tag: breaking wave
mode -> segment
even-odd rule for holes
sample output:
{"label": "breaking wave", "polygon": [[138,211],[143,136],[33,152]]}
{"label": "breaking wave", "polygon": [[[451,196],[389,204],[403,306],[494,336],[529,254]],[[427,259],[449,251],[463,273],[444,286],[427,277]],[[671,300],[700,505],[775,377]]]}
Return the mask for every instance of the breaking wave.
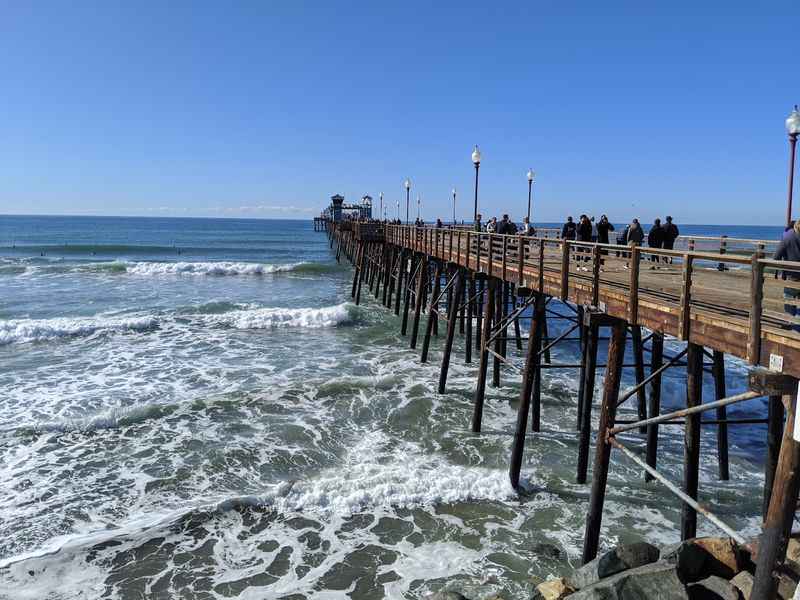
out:
{"label": "breaking wave", "polygon": [[152,330],[158,326],[158,320],[152,316],[127,318],[115,317],[57,318],[40,320],[28,319],[19,319],[4,321],[0,321],[0,345],[6,345],[16,343],[28,343],[48,341],[61,338],[86,337],[98,334],[116,332],[140,332]]}
{"label": "breaking wave", "polygon": [[238,310],[218,315],[208,316],[203,319],[209,324],[229,326],[238,329],[265,329],[289,327],[316,328],[334,327],[338,325],[353,322],[357,315],[355,306],[349,303],[342,303],[338,305],[319,308],[259,308],[251,310]]}
{"label": "breaking wave", "polygon": [[126,271],[131,274],[140,275],[208,275],[212,276],[249,275],[266,275],[276,273],[293,271],[304,263],[280,264],[282,265],[241,262],[136,262],[126,264]]}

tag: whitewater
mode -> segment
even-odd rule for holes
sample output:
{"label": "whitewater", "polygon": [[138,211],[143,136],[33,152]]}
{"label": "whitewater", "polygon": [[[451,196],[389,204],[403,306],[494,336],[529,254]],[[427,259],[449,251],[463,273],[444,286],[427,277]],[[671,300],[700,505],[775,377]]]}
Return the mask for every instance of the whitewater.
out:
{"label": "whitewater", "polygon": [[[579,560],[589,488],[575,484],[575,374],[549,372],[543,382],[543,430],[526,444],[521,494],[509,487],[507,471],[520,377],[504,369],[500,388],[488,388],[482,435],[469,432],[476,366],[463,364],[463,339],[456,337],[446,395],[436,394],[441,340],[434,337],[429,363],[423,364],[399,331],[399,319],[362,291],[362,306],[354,306],[350,297],[352,270],[337,263],[324,234],[313,232],[310,222],[190,219],[0,217],[0,574],[0,599],[72,600],[154,598],[419,599],[446,585],[480,596],[529,597],[535,579],[561,574]],[[604,544],[645,539],[658,544],[677,540],[680,504],[656,484],[646,484],[635,466],[621,459],[612,463],[602,534]],[[731,430],[731,481],[717,481],[715,460],[702,461],[703,502],[745,535],[758,532],[764,431],[760,425]],[[680,482],[682,449],[681,432],[664,426],[660,444],[666,450],[660,470]],[[665,411],[682,405],[683,374],[666,372],[662,400]],[[727,365],[729,392],[745,389],[745,368],[734,362]],[[553,362],[575,362],[577,347],[564,344],[554,349]],[[763,407],[758,401],[731,409],[731,418],[750,418]],[[713,431],[703,430],[703,457],[714,454]],[[699,533],[715,533],[702,519]]]}

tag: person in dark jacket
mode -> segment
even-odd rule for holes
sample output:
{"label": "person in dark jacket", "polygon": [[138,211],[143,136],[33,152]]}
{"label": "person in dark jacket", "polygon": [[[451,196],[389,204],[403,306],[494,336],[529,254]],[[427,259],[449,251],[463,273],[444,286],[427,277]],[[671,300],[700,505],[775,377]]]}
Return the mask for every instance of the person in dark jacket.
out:
{"label": "person in dark jacket", "polygon": [[597,225],[598,237],[598,243],[605,244],[609,244],[609,231],[615,231],[614,226],[608,220],[607,216],[604,214],[602,214],[600,220]]}
{"label": "person in dark jacket", "polygon": [[577,232],[577,227],[573,220],[572,216],[568,216],[566,223],[563,225],[562,230],[561,238],[569,240],[575,240]]}
{"label": "person in dark jacket", "polygon": [[[666,222],[663,227],[664,231],[664,241],[663,248],[670,250],[674,249],[674,244],[679,235],[679,228],[674,224],[671,216],[666,216]],[[665,262],[672,262],[672,257],[666,257]]]}
{"label": "person in dark jacket", "polygon": [[[788,236],[784,236],[775,253],[773,258],[777,260],[800,261],[800,221],[796,221],[792,230],[792,235]],[[800,332],[800,309],[797,302],[800,298],[800,290],[796,287],[784,287],[784,299],[793,303],[784,305],[784,312],[790,316],[789,323],[785,328]],[[791,271],[785,270],[784,273],[786,280],[797,284],[800,280],[800,271]]]}
{"label": "person in dark jacket", "polygon": [[577,228],[577,237],[578,241],[587,242],[592,242],[592,225],[587,215],[583,214],[580,218]]}
{"label": "person in dark jacket", "polygon": [[[649,248],[662,248],[664,243],[665,235],[659,218],[656,218],[653,225],[648,233],[647,239]],[[657,263],[661,261],[659,255],[651,255],[650,258],[653,263]],[[651,270],[655,268],[655,266],[651,266]]]}

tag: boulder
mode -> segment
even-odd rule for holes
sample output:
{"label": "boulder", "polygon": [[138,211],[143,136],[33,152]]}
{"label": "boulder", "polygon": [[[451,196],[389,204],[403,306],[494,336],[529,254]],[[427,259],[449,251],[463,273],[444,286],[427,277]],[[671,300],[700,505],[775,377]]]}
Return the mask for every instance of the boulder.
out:
{"label": "boulder", "polygon": [[738,573],[741,569],[740,552],[737,544],[730,538],[708,537],[695,539],[694,543],[706,551],[710,558],[707,560],[705,568],[709,575],[717,575],[729,579]]}
{"label": "boulder", "polygon": [[647,599],[670,600],[689,600],[689,596],[678,575],[675,564],[656,562],[621,572],[601,580],[570,595],[567,600],[642,600]]}
{"label": "boulder", "polygon": [[695,583],[690,584],[686,587],[691,600],[741,600],[741,596],[740,591],[736,588],[726,579],[714,575]]}
{"label": "boulder", "polygon": [[744,599],[748,600],[752,592],[754,581],[753,575],[746,571],[742,571],[730,580],[730,583],[740,591]]}
{"label": "boulder", "polygon": [[469,600],[460,593],[452,591],[442,590],[429,596],[427,600]]}
{"label": "boulder", "polygon": [[555,579],[546,581],[538,585],[533,596],[533,600],[561,600],[573,592],[575,590],[567,584],[564,578]]}
{"label": "boulder", "polygon": [[738,547],[734,541],[728,538],[715,538],[709,537],[691,539],[666,548],[661,552],[661,560],[676,565],[679,573],[684,581],[693,582],[714,575],[727,579],[731,578],[748,564],[747,556]]}
{"label": "boulder", "polygon": [[660,552],[658,548],[645,542],[621,545],[601,555],[577,569],[566,578],[567,584],[575,589],[581,589],[597,582],[606,577],[619,573],[623,571],[652,563],[658,560]]}
{"label": "boulder", "polygon": [[798,581],[796,575],[793,573],[784,572],[776,573],[777,585],[777,595],[782,600],[790,600],[793,598],[798,587]]}

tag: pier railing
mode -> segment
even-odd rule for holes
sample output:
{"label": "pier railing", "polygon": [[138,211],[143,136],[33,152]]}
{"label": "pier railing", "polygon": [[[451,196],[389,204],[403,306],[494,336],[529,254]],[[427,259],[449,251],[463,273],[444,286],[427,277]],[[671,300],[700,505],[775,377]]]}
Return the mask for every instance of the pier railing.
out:
{"label": "pier railing", "polygon": [[380,235],[381,228],[386,241],[451,262],[485,275],[510,281],[521,287],[596,307],[610,314],[684,340],[713,346],[747,360],[753,365],[781,361],[785,372],[800,376],[800,319],[791,314],[800,304],[800,262],[776,261],[764,257],[765,241],[729,239],[724,243],[735,241],[739,248],[756,248],[752,253],[698,250],[699,241],[710,242],[718,238],[687,238],[687,243],[693,241],[694,250],[668,250],[631,245],[601,244],[541,237],[496,234],[457,229],[374,224],[369,234]]}

